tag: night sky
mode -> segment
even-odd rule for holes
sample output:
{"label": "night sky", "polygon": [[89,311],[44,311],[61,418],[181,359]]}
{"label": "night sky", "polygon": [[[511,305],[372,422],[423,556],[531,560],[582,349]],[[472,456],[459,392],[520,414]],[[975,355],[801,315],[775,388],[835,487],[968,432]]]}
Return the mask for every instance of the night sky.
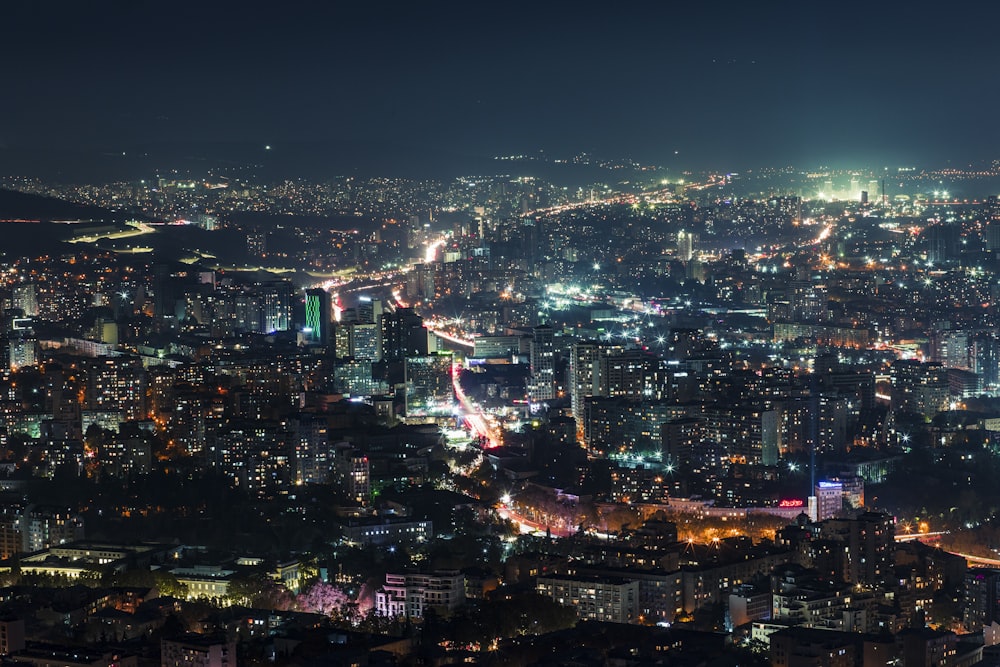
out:
{"label": "night sky", "polygon": [[255,145],[345,141],[478,156],[543,150],[552,155],[584,151],[677,167],[739,168],[787,164],[835,164],[966,163],[1000,156],[1000,53],[1000,8],[984,3],[804,2],[495,3],[186,2],[5,2],[0,30],[0,60],[3,64],[0,147],[122,151],[149,144],[242,142]]}

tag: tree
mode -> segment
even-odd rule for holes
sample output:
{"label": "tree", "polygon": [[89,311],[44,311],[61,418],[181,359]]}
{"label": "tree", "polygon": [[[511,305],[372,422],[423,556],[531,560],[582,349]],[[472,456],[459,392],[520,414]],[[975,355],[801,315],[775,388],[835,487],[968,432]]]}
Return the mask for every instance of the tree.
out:
{"label": "tree", "polygon": [[340,614],[349,601],[348,596],[339,588],[331,584],[321,581],[316,581],[296,598],[296,604],[301,611],[316,613],[332,616]]}
{"label": "tree", "polygon": [[227,597],[231,603],[266,609],[289,609],[292,604],[292,597],[283,584],[277,582],[267,575],[259,572],[246,576],[237,577],[231,580],[227,592]]}

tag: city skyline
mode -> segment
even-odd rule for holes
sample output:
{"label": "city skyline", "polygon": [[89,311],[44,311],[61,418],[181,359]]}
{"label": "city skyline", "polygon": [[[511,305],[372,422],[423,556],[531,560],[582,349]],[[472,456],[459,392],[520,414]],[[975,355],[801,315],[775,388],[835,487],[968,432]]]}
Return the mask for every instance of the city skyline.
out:
{"label": "city skyline", "polygon": [[0,659],[12,667],[240,667],[481,665],[939,667],[1000,667],[1000,170],[993,34],[1000,10],[964,5],[866,3],[370,4],[219,2],[24,3],[6,9],[0,43],[6,96],[0,115]]}

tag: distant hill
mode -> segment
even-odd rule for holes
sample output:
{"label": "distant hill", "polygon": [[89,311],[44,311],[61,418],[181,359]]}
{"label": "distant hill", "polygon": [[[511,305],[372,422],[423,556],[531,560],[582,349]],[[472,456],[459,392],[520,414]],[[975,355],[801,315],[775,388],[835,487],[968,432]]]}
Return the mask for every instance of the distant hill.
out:
{"label": "distant hill", "polygon": [[[91,229],[101,226],[118,227],[134,216],[119,212],[114,212],[95,206],[81,205],[57,199],[7,190],[0,188],[0,254],[9,257],[61,252],[67,249],[66,241],[82,231],[84,227]],[[61,224],[57,221],[77,221],[89,221],[78,225]]]}
{"label": "distant hill", "polygon": [[90,220],[96,223],[120,223],[136,217],[135,215],[112,211],[96,206],[78,204],[58,199],[4,189],[0,189],[0,221],[25,220],[43,222],[73,220]]}
{"label": "distant hill", "polygon": [[134,182],[163,175],[185,178],[232,177],[268,182],[299,178],[322,181],[340,176],[449,180],[459,176],[481,175],[535,176],[562,186],[581,186],[598,182],[610,183],[643,177],[641,173],[630,169],[610,170],[595,166],[527,159],[510,161],[495,160],[490,156],[457,153],[433,148],[393,144],[375,141],[319,141],[278,143],[269,147],[249,142],[180,142],[145,144],[117,150],[43,150],[12,146],[0,146],[0,175],[26,176],[60,184],[124,181]]}

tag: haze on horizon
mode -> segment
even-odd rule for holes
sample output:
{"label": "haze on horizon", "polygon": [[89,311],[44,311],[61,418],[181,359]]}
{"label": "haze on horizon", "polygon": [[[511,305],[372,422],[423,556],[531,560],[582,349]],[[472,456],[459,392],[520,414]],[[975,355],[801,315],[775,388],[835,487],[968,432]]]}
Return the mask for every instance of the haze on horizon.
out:
{"label": "haze on horizon", "polygon": [[372,161],[390,165],[396,152],[476,158],[539,151],[565,155],[586,151],[608,157],[628,157],[674,169],[710,167],[736,169],[779,164],[960,164],[997,157],[998,129],[993,117],[1000,99],[992,41],[999,9],[964,3],[910,3],[904,8],[885,3],[647,3],[547,5],[524,3],[437,3],[426,5],[229,2],[204,3],[22,3],[9,9],[0,56],[7,65],[0,149],[37,151],[38,160],[63,150],[112,154],[144,147],[184,146],[225,153],[226,146],[351,146]]}

